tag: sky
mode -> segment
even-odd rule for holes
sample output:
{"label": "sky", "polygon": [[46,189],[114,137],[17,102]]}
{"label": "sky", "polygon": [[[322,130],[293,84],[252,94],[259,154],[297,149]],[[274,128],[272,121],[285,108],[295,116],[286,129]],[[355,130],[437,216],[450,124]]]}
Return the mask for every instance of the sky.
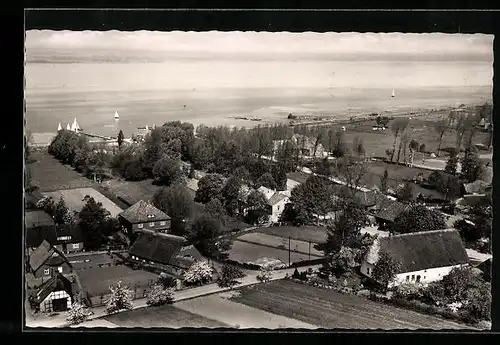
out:
{"label": "sky", "polygon": [[273,54],[302,55],[357,55],[393,55],[425,57],[430,56],[455,59],[460,56],[484,60],[493,60],[493,35],[477,34],[443,34],[437,33],[415,34],[393,33],[316,33],[310,32],[298,33],[280,32],[276,33],[266,32],[183,32],[177,31],[169,32],[135,31],[131,32],[109,31],[70,31],[30,30],[26,33],[26,46],[28,54],[32,51],[51,51],[64,50],[79,51],[97,49],[125,51],[148,51],[163,54],[200,54],[204,53],[220,55],[231,54],[244,54],[267,55]]}

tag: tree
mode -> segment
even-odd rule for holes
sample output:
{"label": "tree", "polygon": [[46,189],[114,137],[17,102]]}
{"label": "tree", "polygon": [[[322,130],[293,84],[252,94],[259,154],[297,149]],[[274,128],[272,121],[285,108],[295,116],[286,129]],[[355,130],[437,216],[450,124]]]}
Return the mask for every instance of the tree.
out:
{"label": "tree", "polygon": [[207,174],[199,180],[198,185],[198,189],[196,192],[194,201],[202,203],[206,203],[215,198],[222,199],[222,190],[224,187],[224,179],[222,175],[218,174]]}
{"label": "tree", "polygon": [[464,308],[467,313],[473,318],[481,320],[491,320],[492,294],[491,284],[487,282],[480,281],[476,281],[475,285],[467,290],[467,302]]}
{"label": "tree", "polygon": [[167,186],[171,184],[182,176],[182,173],[180,165],[180,160],[168,157],[164,157],[158,161],[154,164],[153,173],[155,180],[158,184],[165,185]]}
{"label": "tree", "polygon": [[338,173],[341,178],[345,181],[349,191],[353,193],[359,189],[367,172],[367,163],[354,158],[349,156],[345,156],[342,160],[337,166]]}
{"label": "tree", "polygon": [[214,272],[212,268],[207,262],[203,261],[199,261],[194,263],[187,271],[184,276],[184,280],[186,284],[193,285],[201,285],[209,283],[212,279]]}
{"label": "tree", "polygon": [[329,261],[331,271],[338,277],[340,277],[350,273],[353,271],[357,264],[356,259],[356,251],[352,248],[346,246],[342,246],[338,252],[333,255]]}
{"label": "tree", "polygon": [[226,210],[229,215],[232,216],[236,215],[239,211],[240,201],[240,190],[242,186],[241,181],[233,176],[226,181],[226,182],[222,190],[222,195],[224,199],[225,203]]}
{"label": "tree", "polygon": [[386,289],[390,283],[394,280],[400,268],[400,263],[394,260],[387,252],[382,251],[379,253],[379,257],[374,267],[373,272],[373,278],[381,284]]}
{"label": "tree", "polygon": [[307,219],[312,220],[315,215],[321,216],[326,214],[333,209],[333,201],[331,197],[331,184],[325,179],[314,175],[307,178],[306,182],[295,187],[292,191],[290,201],[294,208],[297,209],[299,214],[303,214],[307,216]]}
{"label": "tree", "polygon": [[401,213],[396,217],[391,230],[398,233],[410,233],[424,231],[428,231],[444,229],[446,228],[446,224],[444,215],[437,211],[418,204]]}
{"label": "tree", "polygon": [[72,303],[71,308],[68,312],[68,314],[66,319],[70,324],[74,325],[79,324],[87,320],[91,313],[90,310],[80,303],[79,302],[76,302]]}
{"label": "tree", "polygon": [[106,303],[106,313],[111,314],[117,312],[121,310],[129,310],[133,309],[132,296],[132,291],[126,286],[122,286],[120,280],[116,286],[109,286],[110,292],[111,292],[108,299]]}
{"label": "tree", "polygon": [[217,281],[217,284],[221,287],[232,287],[240,283],[237,280],[242,278],[246,276],[245,275],[241,269],[235,266],[229,265],[230,264],[225,264],[222,268],[221,273]]}
{"label": "tree", "polygon": [[445,172],[439,171],[435,171],[429,176],[428,180],[431,185],[439,192],[443,195],[446,201],[450,201],[461,195],[461,185],[460,180],[456,177],[452,175]]}
{"label": "tree", "polygon": [[484,166],[480,160],[478,150],[473,146],[469,146],[465,151],[464,159],[462,159],[461,170],[461,174],[464,179],[470,183],[475,182],[484,169]]}
{"label": "tree", "polygon": [[172,233],[183,236],[185,230],[184,225],[186,219],[190,218],[192,214],[194,206],[194,202],[188,189],[183,184],[175,183],[174,185],[157,190],[153,196],[153,205],[160,209],[171,217],[171,221]]}
{"label": "tree", "polygon": [[444,171],[449,174],[451,175],[455,175],[457,171],[457,167],[458,165],[459,159],[457,154],[450,154],[450,155],[447,161]]}
{"label": "tree", "polygon": [[124,138],[124,136],[123,132],[121,129],[118,134],[117,141],[119,147],[120,149],[123,142]]}
{"label": "tree", "polygon": [[344,132],[338,129],[335,133],[335,138],[334,147],[331,153],[333,157],[338,158],[336,159],[344,157],[347,153],[347,148],[345,142],[344,136]]}
{"label": "tree", "polygon": [[251,177],[249,172],[248,169],[243,166],[238,166],[234,171],[233,176],[241,181],[242,183],[247,184],[251,181]]}
{"label": "tree", "polygon": [[216,198],[214,198],[207,203],[205,204],[205,208],[204,212],[212,218],[215,219],[219,220],[223,226],[225,226],[227,222],[227,218],[228,216],[226,210],[224,206],[220,200]]}
{"label": "tree", "polygon": [[285,166],[281,164],[279,164],[273,166],[272,173],[273,180],[275,181],[276,185],[276,189],[282,191],[287,189],[287,177],[286,173],[287,171]]}
{"label": "tree", "polygon": [[211,149],[207,144],[205,140],[196,140],[193,145],[190,153],[192,162],[194,166],[198,169],[206,169],[213,158],[213,153]]}
{"label": "tree", "polygon": [[445,133],[448,131],[449,127],[449,120],[447,119],[441,119],[440,121],[436,122],[434,128],[438,136],[439,146],[438,144],[437,154],[439,157],[441,151],[442,139]]}
{"label": "tree", "polygon": [[419,149],[419,142],[417,140],[413,139],[410,141],[409,148],[415,152],[417,152]]}
{"label": "tree", "polygon": [[403,161],[406,165],[407,161],[406,154],[407,147],[409,147],[410,137],[410,133],[407,131],[405,131],[402,136],[401,139],[401,143],[403,147]]}
{"label": "tree", "polygon": [[446,276],[444,276],[441,282],[443,286],[445,291],[445,295],[453,302],[458,301],[462,301],[466,300],[467,296],[467,290],[472,286],[474,282],[477,278],[470,267],[465,266],[463,267],[456,267],[451,270]]}
{"label": "tree", "polygon": [[172,289],[164,289],[163,285],[156,284],[148,291],[146,297],[146,301],[147,305],[152,306],[161,306],[173,302],[174,295]]}
{"label": "tree", "polygon": [[406,147],[406,141],[407,143],[409,137],[407,132],[409,123],[408,119],[404,119],[407,121],[402,121],[400,125],[400,133],[402,134],[400,140],[398,148],[397,163],[401,162],[400,161],[401,148]]}
{"label": "tree", "polygon": [[49,196],[45,196],[39,200],[36,204],[37,208],[41,209],[52,217],[56,216],[55,215],[55,204],[53,199]]}
{"label": "tree", "polygon": [[386,193],[388,189],[388,179],[389,181],[388,171],[389,170],[385,169],[383,174],[381,178],[381,182],[380,189],[382,192],[382,193]]}
{"label": "tree", "polygon": [[355,136],[353,140],[353,152],[359,157],[364,156],[365,154],[365,150],[363,141],[362,137],[359,136]]}
{"label": "tree", "polygon": [[187,233],[187,237],[193,245],[195,245],[200,252],[206,256],[216,258],[222,258],[228,255],[224,252],[230,249],[231,245],[231,241],[224,237],[222,222],[220,220],[212,218],[210,215],[201,213],[194,221]]}
{"label": "tree", "polygon": [[261,224],[265,222],[269,219],[268,206],[267,201],[265,197],[260,191],[254,190],[248,195],[246,205],[247,209],[247,213],[245,219],[250,224]]}
{"label": "tree", "polygon": [[83,199],[86,203],[78,214],[78,225],[81,229],[84,240],[84,245],[86,249],[94,250],[99,249],[105,240],[105,236],[102,231],[107,218],[110,212],[104,209],[101,202],[97,202],[91,197],[87,196]]}
{"label": "tree", "polygon": [[271,268],[266,266],[267,267],[261,267],[257,276],[256,277],[258,281],[265,283],[269,282],[272,278],[272,270]]}
{"label": "tree", "polygon": [[414,189],[414,185],[409,182],[405,182],[402,187],[398,188],[396,192],[396,196],[398,201],[400,202],[409,203],[415,200]]}
{"label": "tree", "polygon": [[67,219],[68,221],[68,216],[69,210],[65,203],[64,198],[61,197],[58,203],[56,204],[54,214],[54,220],[56,224],[61,225],[66,224]]}
{"label": "tree", "polygon": [[162,271],[158,277],[157,284],[161,286],[162,286],[163,289],[174,288],[176,285],[176,279],[175,279],[172,277],[163,272]]}
{"label": "tree", "polygon": [[393,161],[396,148],[397,139],[400,133],[404,131],[408,125],[408,119],[400,118],[398,118],[391,123],[391,130],[393,134],[394,138],[392,149],[391,157],[390,159],[391,163]]}
{"label": "tree", "polygon": [[258,187],[263,186],[273,190],[276,190],[276,183],[273,177],[270,173],[265,173],[257,180],[256,184]]}

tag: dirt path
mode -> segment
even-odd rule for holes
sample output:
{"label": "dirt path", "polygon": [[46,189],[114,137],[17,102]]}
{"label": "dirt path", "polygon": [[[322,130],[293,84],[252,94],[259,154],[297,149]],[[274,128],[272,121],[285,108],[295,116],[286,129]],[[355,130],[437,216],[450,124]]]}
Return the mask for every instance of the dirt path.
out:
{"label": "dirt path", "polygon": [[234,327],[241,328],[265,328],[269,329],[290,328],[295,328],[314,329],[319,327],[304,322],[283,316],[274,314],[238,303],[233,302],[218,295],[211,295],[176,303],[175,306],[176,308],[202,316],[211,318]]}

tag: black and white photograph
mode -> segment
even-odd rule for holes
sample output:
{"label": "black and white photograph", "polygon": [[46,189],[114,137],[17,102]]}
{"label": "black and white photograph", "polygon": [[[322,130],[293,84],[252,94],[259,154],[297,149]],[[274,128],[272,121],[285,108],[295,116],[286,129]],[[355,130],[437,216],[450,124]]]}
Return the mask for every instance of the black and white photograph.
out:
{"label": "black and white photograph", "polygon": [[25,32],[24,201],[24,327],[31,329],[152,328],[159,329],[200,328],[236,330],[266,329],[339,330],[491,330],[491,307],[493,135],[493,35],[478,33],[332,32],[241,31],[57,30],[28,28]]}

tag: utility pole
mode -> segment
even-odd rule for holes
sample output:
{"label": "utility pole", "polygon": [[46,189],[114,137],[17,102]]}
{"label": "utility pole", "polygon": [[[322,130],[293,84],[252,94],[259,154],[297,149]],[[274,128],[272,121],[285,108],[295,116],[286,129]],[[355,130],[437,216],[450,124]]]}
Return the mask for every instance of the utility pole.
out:
{"label": "utility pole", "polygon": [[291,238],[289,235],[289,251],[288,249],[289,253],[288,253],[289,255],[289,268],[291,264]]}
{"label": "utility pole", "polygon": [[309,240],[309,261],[311,258],[311,243]]}

